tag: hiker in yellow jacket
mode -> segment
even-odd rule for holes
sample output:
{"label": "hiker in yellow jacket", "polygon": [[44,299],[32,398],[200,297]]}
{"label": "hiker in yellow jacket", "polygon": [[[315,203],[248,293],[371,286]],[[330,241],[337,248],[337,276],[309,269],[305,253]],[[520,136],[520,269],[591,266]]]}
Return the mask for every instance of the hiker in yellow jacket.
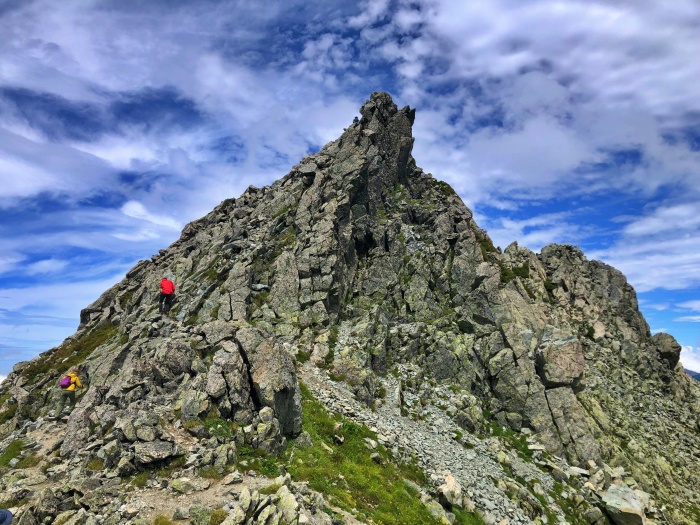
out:
{"label": "hiker in yellow jacket", "polygon": [[69,403],[69,413],[72,411],[76,403],[76,388],[82,388],[82,384],[78,376],[78,371],[76,368],[72,368],[63,379],[59,383],[61,389],[59,401],[55,413],[55,418],[61,418],[62,413],[67,399]]}

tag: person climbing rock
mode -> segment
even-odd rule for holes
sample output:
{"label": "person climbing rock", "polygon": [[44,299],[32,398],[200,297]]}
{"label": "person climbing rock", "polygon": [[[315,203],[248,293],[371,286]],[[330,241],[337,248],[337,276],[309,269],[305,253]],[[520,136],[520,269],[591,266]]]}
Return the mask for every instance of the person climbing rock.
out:
{"label": "person climbing rock", "polygon": [[76,388],[82,388],[82,384],[78,376],[78,372],[77,368],[72,368],[61,380],[59,384],[61,390],[59,400],[54,414],[56,418],[60,418],[67,400],[69,404],[69,413],[74,409],[76,402]]}
{"label": "person climbing rock", "polygon": [[174,295],[175,289],[175,285],[169,278],[163,277],[160,283],[160,287],[161,291],[159,299],[159,313],[162,314],[168,315],[173,302]]}

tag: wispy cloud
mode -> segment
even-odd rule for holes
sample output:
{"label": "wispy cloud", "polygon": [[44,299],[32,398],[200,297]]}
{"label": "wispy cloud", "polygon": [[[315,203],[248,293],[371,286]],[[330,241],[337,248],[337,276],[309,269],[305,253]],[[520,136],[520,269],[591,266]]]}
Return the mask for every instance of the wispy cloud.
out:
{"label": "wispy cloud", "polygon": [[700,300],[695,300],[691,301],[687,301],[679,303],[678,303],[677,307],[684,309],[688,309],[694,311],[700,312]]}

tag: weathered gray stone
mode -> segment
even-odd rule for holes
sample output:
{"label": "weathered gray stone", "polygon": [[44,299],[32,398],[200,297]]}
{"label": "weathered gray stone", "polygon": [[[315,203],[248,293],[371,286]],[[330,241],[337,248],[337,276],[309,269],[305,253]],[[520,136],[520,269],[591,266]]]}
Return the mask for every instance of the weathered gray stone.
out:
{"label": "weathered gray stone", "polygon": [[579,341],[572,335],[568,335],[549,326],[545,338],[538,348],[536,353],[538,373],[542,379],[546,387],[570,386],[575,389],[581,389],[585,371],[585,365],[583,349]]}
{"label": "weathered gray stone", "polygon": [[642,504],[631,489],[625,486],[611,485],[604,494],[603,499],[607,512],[616,525],[644,525],[645,521],[644,516],[644,512]]}
{"label": "weathered gray stone", "polygon": [[282,432],[287,435],[297,435],[301,430],[301,396],[293,363],[289,354],[277,345],[268,341],[263,341],[249,358],[251,363],[251,375],[255,389],[260,400],[263,404],[273,409],[276,416],[280,423]]}
{"label": "weathered gray stone", "polygon": [[155,441],[151,442],[137,442],[134,446],[135,460],[142,464],[146,464],[165,459],[178,455],[178,451],[176,446],[169,442],[163,441]]}

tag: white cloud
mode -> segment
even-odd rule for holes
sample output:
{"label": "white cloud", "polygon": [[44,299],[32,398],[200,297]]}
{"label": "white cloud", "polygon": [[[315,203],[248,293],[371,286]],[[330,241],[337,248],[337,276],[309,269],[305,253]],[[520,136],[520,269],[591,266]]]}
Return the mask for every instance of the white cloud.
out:
{"label": "white cloud", "polygon": [[28,275],[47,274],[60,272],[70,263],[66,260],[50,259],[46,259],[31,264],[27,266],[26,272]]}
{"label": "white cloud", "polygon": [[691,300],[693,301],[688,301],[682,302],[677,304],[678,307],[684,309],[689,309],[695,311],[700,312],[700,300]]}
{"label": "white cloud", "polygon": [[[658,311],[667,311],[670,307],[670,303],[650,303],[639,299],[639,304],[644,306],[645,309],[650,309]],[[665,329],[658,329],[657,332],[665,332]]]}
{"label": "white cloud", "polygon": [[389,0],[368,0],[361,3],[361,13],[348,19],[348,26],[356,28],[362,28],[370,26],[385,15],[389,6]]}
{"label": "white cloud", "polygon": [[178,221],[170,217],[155,214],[148,212],[142,203],[134,201],[130,201],[121,206],[121,211],[124,215],[142,220],[158,226],[162,226],[166,228],[177,230],[181,229],[181,226]]}
{"label": "white cloud", "polygon": [[0,374],[0,383],[1,383],[5,380],[7,376]]}
{"label": "white cloud", "polygon": [[672,231],[676,233],[681,230],[692,231],[698,231],[700,228],[700,215],[698,211],[697,203],[689,203],[665,207],[659,207],[651,214],[636,220],[624,228],[623,233],[632,236],[649,236]]}
{"label": "white cloud", "polygon": [[700,347],[694,347],[690,345],[684,345],[682,347],[680,359],[683,367],[691,371],[700,372]]}
{"label": "white cloud", "polygon": [[695,323],[700,322],[700,315],[696,316],[685,316],[679,317],[675,319],[674,320],[678,322],[693,322]]}
{"label": "white cloud", "polygon": [[17,267],[18,263],[22,262],[25,257],[18,253],[8,253],[4,255],[0,255],[0,274],[10,271]]}
{"label": "white cloud", "polygon": [[25,288],[5,288],[0,291],[0,309],[12,311],[19,311],[30,306],[33,314],[59,318],[72,317],[79,321],[78,312],[93,302],[106,290],[124,277],[125,271],[121,271],[107,279],[86,280],[79,282],[44,283],[38,286]]}

